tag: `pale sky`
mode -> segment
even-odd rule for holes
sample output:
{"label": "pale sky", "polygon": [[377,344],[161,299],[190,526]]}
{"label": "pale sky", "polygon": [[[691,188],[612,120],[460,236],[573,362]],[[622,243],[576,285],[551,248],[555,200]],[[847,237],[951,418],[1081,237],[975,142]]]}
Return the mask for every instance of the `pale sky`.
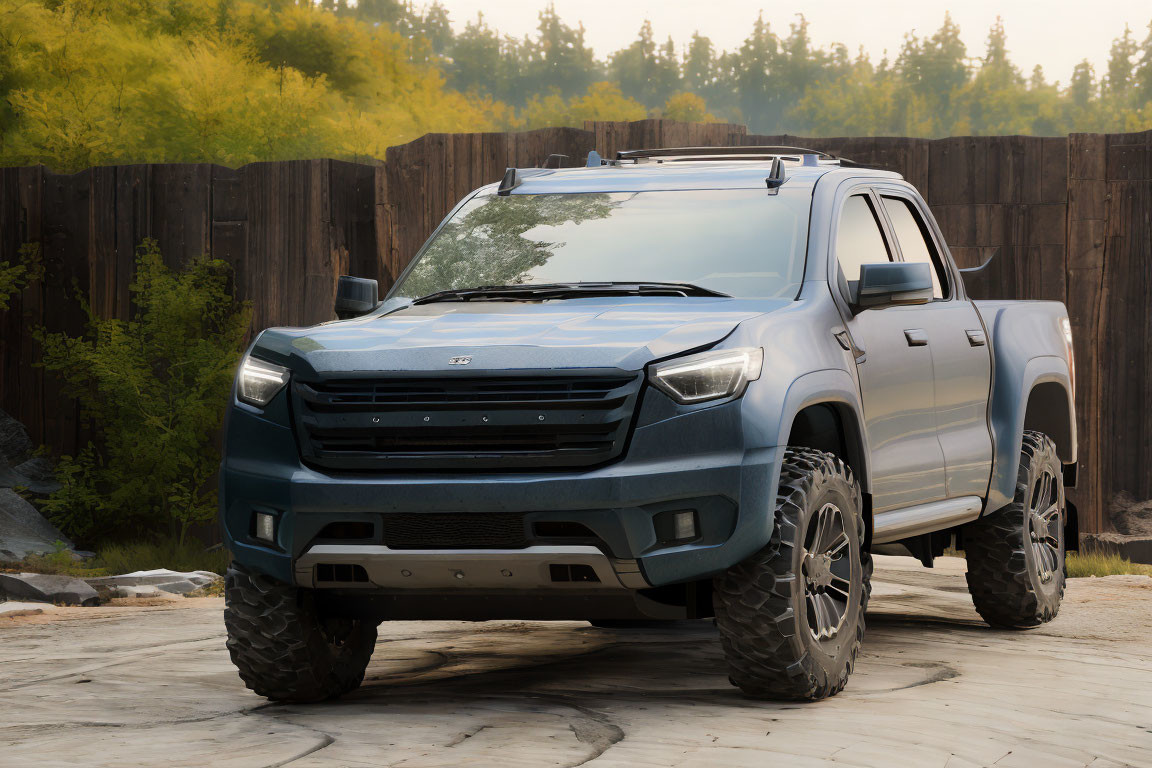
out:
{"label": "pale sky", "polygon": [[[1146,0],[1079,0],[965,0],[956,3],[937,0],[881,0],[848,3],[829,0],[607,0],[554,0],[559,16],[572,25],[583,21],[588,40],[599,58],[632,42],[645,18],[652,20],[657,40],[664,41],[670,34],[679,47],[687,43],[695,30],[711,38],[717,49],[733,50],[741,44],[761,8],[777,34],[786,34],[796,13],[803,12],[811,24],[810,32],[815,44],[844,43],[854,55],[861,44],[876,62],[886,49],[894,59],[907,30],[922,36],[938,30],[947,9],[959,25],[970,56],[982,55],[987,32],[998,14],[1004,19],[1011,57],[1026,75],[1037,62],[1043,66],[1048,79],[1066,83],[1076,63],[1086,58],[1096,67],[1097,78],[1102,74],[1112,40],[1121,34],[1127,22],[1138,42],[1146,38],[1152,15],[1152,4]],[[536,31],[538,13],[548,0],[441,0],[458,31],[481,10],[490,26],[517,37]]]}

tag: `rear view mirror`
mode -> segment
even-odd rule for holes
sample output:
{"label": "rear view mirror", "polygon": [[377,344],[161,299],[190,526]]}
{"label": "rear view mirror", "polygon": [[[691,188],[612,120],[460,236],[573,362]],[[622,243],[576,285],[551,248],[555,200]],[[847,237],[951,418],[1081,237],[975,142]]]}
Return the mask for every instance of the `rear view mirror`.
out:
{"label": "rear view mirror", "polygon": [[361,278],[345,275],[339,276],[335,301],[335,312],[338,318],[342,320],[360,316],[372,311],[379,305],[377,280]]}
{"label": "rear view mirror", "polygon": [[856,288],[853,307],[855,311],[898,305],[911,305],[929,303],[933,298],[933,284],[930,263],[886,262],[861,265],[859,281]]}

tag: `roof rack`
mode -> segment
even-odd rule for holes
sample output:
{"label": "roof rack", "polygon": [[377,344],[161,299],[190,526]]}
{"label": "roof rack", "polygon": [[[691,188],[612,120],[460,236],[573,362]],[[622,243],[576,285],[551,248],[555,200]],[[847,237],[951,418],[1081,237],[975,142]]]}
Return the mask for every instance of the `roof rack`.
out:
{"label": "roof rack", "polygon": [[715,147],[695,147],[663,148],[617,151],[616,160],[635,160],[706,156],[739,158],[740,157],[795,157],[798,161],[805,156],[814,156],[819,159],[836,160],[835,156],[819,150],[792,146],[719,146]]}
{"label": "roof rack", "polygon": [[748,145],[743,146],[693,147],[665,148],[617,151],[615,160],[601,160],[598,154],[593,159],[590,154],[588,165],[615,165],[625,161],[636,163],[647,161],[655,162],[697,160],[755,160],[762,161],[778,158],[799,162],[807,166],[818,166],[821,162],[836,163],[843,167],[882,170],[889,170],[883,166],[858,162],[826,152],[809,148],[782,145],[762,146]]}

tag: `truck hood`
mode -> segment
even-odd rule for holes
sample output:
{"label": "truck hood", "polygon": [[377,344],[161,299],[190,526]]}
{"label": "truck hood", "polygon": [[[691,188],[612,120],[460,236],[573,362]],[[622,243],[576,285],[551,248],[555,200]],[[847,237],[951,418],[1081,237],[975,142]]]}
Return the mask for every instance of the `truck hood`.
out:
{"label": "truck hood", "polygon": [[263,332],[252,349],[257,356],[304,373],[460,370],[460,365],[449,365],[450,358],[470,357],[469,371],[493,371],[574,368],[614,368],[637,371],[650,361],[712,344],[728,336],[742,321],[792,304],[788,299],[610,297],[541,302],[446,302],[404,307],[393,312],[304,328],[274,328]]}

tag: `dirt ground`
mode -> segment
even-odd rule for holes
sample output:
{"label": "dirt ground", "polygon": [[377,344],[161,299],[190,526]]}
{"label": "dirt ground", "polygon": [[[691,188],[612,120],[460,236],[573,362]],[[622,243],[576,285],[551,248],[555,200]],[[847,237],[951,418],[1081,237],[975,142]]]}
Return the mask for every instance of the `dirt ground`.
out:
{"label": "dirt ground", "polygon": [[1044,628],[1023,633],[990,630],[975,615],[963,584],[963,561],[947,559],[930,572],[904,558],[881,558],[863,655],[846,691],[827,702],[805,705],[748,701],[728,684],[712,622],[687,622],[657,630],[602,630],[583,623],[385,623],[364,687],[341,701],[311,706],[274,706],[243,688],[224,650],[220,598],[209,598],[93,608],[53,609],[40,615],[0,619],[0,767],[142,766],[334,768],[338,766],[471,767],[595,766],[602,768],[847,765],[852,766],[1152,766],[1152,578],[1131,576],[1071,580],[1061,615]]}

